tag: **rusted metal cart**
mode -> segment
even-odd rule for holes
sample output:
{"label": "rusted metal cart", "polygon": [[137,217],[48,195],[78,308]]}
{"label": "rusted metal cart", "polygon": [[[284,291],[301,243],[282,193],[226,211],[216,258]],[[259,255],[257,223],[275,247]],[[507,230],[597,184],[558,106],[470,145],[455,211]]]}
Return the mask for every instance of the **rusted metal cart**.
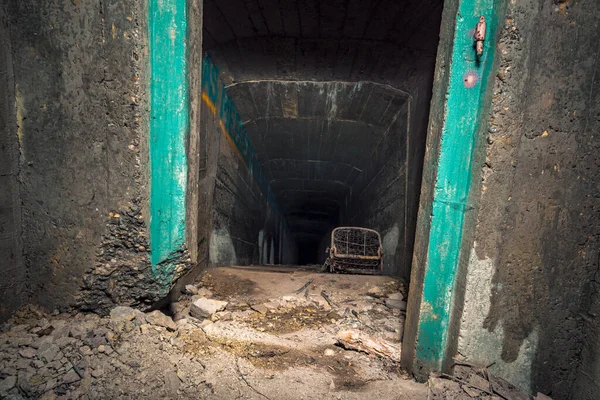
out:
{"label": "rusted metal cart", "polygon": [[380,234],[376,230],[358,227],[338,227],[333,230],[331,234],[331,245],[326,251],[329,255],[323,266],[322,271],[361,274],[381,274],[383,270],[383,251]]}

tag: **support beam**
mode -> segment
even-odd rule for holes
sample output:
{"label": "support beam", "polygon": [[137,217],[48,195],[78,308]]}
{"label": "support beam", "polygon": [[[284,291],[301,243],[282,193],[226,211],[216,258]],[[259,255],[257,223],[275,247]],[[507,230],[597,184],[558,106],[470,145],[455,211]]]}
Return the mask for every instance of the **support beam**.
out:
{"label": "support beam", "polygon": [[149,6],[150,90],[150,219],[150,234],[152,270],[156,279],[165,283],[170,283],[175,265],[172,260],[184,250],[186,241],[186,194],[188,171],[186,151],[187,137],[189,130],[189,107],[186,45],[187,25],[187,0],[149,0]]}
{"label": "support beam", "polygon": [[[504,0],[446,0],[436,67],[435,87],[430,116],[424,174],[413,265],[402,364],[418,377],[425,378],[429,372],[447,370],[455,353],[459,320],[463,298],[461,290],[465,269],[461,268],[464,249],[470,249],[469,238],[469,211],[474,208],[468,199],[472,180],[478,178],[477,154],[484,150],[478,145],[481,130],[485,125],[490,101],[487,90],[489,78],[492,73],[496,43],[496,33],[504,5]],[[475,30],[481,16],[486,18],[487,29],[483,55],[477,55],[474,37]]]}

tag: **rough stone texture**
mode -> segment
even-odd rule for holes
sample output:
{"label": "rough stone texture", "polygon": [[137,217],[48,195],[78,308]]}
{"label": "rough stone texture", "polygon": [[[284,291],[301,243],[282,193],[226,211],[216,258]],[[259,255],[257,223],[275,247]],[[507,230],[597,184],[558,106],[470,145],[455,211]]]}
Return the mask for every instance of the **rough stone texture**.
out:
{"label": "rough stone texture", "polygon": [[[134,306],[144,309],[151,307],[154,303],[166,296],[170,288],[169,282],[164,282],[156,278],[148,256],[149,246],[147,236],[147,227],[139,208],[128,210],[122,213],[109,213],[110,220],[106,225],[106,233],[103,237],[100,249],[97,253],[95,264],[88,269],[82,281],[82,287],[77,296],[76,303],[81,309],[106,313],[116,305],[125,305]],[[191,268],[191,260],[187,251],[183,251],[177,256],[169,260],[174,264],[173,276],[169,278],[173,281]]]}
{"label": "rough stone texture", "polygon": [[20,126],[22,167],[20,173],[25,254],[34,299],[48,307],[65,306],[73,303],[82,277],[87,269],[92,268],[110,217],[109,212],[123,212],[146,203],[145,171],[147,148],[145,133],[145,107],[146,13],[145,2],[105,1],[101,2],[25,1],[9,1],[7,9],[12,45],[18,115],[22,116]]}
{"label": "rough stone texture", "polygon": [[[345,218],[383,230],[396,253],[389,263],[388,272],[408,277],[414,234],[435,53],[437,47],[442,1],[370,2],[331,3],[312,1],[247,1],[244,5],[248,15],[239,12],[241,5],[237,0],[222,2],[207,1],[205,5],[205,47],[221,70],[221,77],[228,86],[228,91],[236,104],[247,103],[251,108],[240,106],[240,113],[250,128],[253,124],[260,135],[268,129],[282,133],[271,143],[271,147],[285,149],[291,141],[290,127],[265,117],[265,108],[294,122],[299,130],[306,130],[306,137],[293,143],[303,143],[320,128],[300,119],[294,112],[301,112],[302,106],[319,108],[325,97],[319,90],[303,91],[304,99],[292,97],[294,82],[303,81],[325,83],[342,85],[360,82],[368,88],[374,81],[408,93],[411,104],[408,110],[410,124],[405,148],[408,168],[396,182],[403,181],[402,188],[370,186],[373,193],[366,194],[364,198],[381,197],[379,201],[362,204],[360,199],[353,207],[357,209],[370,209],[370,214]],[[341,222],[339,215],[333,219],[335,205],[348,189],[342,186],[332,194],[337,182],[333,182],[325,192],[314,192],[320,202],[311,206],[314,215],[302,223],[321,231],[321,237],[306,239],[304,231],[299,237],[300,251],[316,251],[328,225]],[[375,90],[363,99],[366,118],[378,118],[385,110],[378,105],[389,100],[389,91]],[[295,190],[300,190],[305,183],[314,186],[320,184],[309,175],[296,181]],[[362,179],[367,183],[376,177],[379,159]],[[378,178],[380,182],[397,178],[395,172],[385,168],[387,174]],[[344,127],[343,131],[356,138],[359,127]],[[334,134],[325,141],[325,147],[334,148]],[[402,109],[403,104],[395,104],[389,109],[396,112]],[[261,122],[253,120],[252,113],[264,116]],[[366,128],[359,133],[368,138],[370,129]],[[334,207],[324,207],[324,200],[333,203]],[[279,159],[278,153],[272,153],[268,158]],[[403,202],[401,208],[393,202],[399,199]],[[288,190],[292,182],[285,182],[284,190]],[[331,104],[332,97],[327,96],[325,104]],[[345,98],[338,98],[343,109]],[[303,159],[305,154],[298,154],[294,158]],[[290,167],[277,164],[278,169]],[[313,157],[317,162],[328,161]]]}
{"label": "rough stone texture", "polygon": [[204,298],[196,299],[191,305],[190,310],[190,315],[196,318],[209,318],[213,314],[219,311],[224,310],[228,303],[226,301],[222,301]]}
{"label": "rough stone texture", "polygon": [[486,157],[481,173],[478,216],[468,274],[459,350],[467,358],[485,365],[495,363],[490,369],[508,378],[511,373],[518,375],[519,381],[514,383],[534,393],[539,391],[557,399],[590,399],[600,397],[600,363],[598,338],[600,334],[597,278],[600,229],[598,172],[600,165],[600,150],[597,135],[600,123],[600,91],[597,84],[597,72],[599,57],[600,12],[596,1],[552,1],[528,0],[521,2],[511,2],[500,44],[500,64],[495,86]]}
{"label": "rough stone texture", "polygon": [[19,151],[18,127],[13,69],[12,51],[8,23],[3,7],[0,7],[0,255],[0,276],[0,321],[6,320],[8,316],[27,300],[28,290],[26,285],[27,273],[23,258],[20,190],[18,179],[20,149]]}
{"label": "rough stone texture", "polygon": [[146,319],[149,324],[165,327],[169,330],[173,331],[177,329],[176,323],[168,316],[164,314],[159,310],[155,310],[146,315]]}

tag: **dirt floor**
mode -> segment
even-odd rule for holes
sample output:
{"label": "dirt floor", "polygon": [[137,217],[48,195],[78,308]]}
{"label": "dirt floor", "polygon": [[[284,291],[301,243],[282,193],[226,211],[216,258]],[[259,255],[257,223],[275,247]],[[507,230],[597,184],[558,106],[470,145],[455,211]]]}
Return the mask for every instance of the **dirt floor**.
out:
{"label": "dirt floor", "polygon": [[207,269],[195,284],[186,286],[176,302],[163,309],[146,313],[127,307],[116,307],[107,318],[92,314],[49,314],[34,306],[28,306],[16,313],[0,332],[0,398],[15,399],[30,398],[53,399],[175,398],[246,399],[392,399],[465,398],[497,399],[473,388],[482,386],[481,380],[468,384],[477,374],[462,373],[463,385],[448,379],[438,379],[427,385],[414,382],[398,366],[406,304],[406,287],[391,277],[324,274],[308,269],[284,268],[231,267]]}

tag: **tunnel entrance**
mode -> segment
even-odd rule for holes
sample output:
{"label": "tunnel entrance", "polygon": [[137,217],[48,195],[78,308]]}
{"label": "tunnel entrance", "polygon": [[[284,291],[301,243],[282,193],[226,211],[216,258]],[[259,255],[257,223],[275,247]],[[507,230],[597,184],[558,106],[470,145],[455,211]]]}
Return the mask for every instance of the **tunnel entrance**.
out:
{"label": "tunnel entrance", "polygon": [[[307,265],[324,263],[332,229],[339,226],[358,226],[378,230],[383,240],[385,274],[409,280],[428,116],[443,0],[367,1],[345,1],[335,2],[292,0],[276,1],[206,0],[204,4],[203,50],[207,58],[203,66],[202,143],[203,174],[215,178],[209,250],[210,264],[217,266],[263,264]],[[226,123],[232,116],[230,108],[234,109],[233,125]],[[221,131],[223,138],[213,137]]]}

